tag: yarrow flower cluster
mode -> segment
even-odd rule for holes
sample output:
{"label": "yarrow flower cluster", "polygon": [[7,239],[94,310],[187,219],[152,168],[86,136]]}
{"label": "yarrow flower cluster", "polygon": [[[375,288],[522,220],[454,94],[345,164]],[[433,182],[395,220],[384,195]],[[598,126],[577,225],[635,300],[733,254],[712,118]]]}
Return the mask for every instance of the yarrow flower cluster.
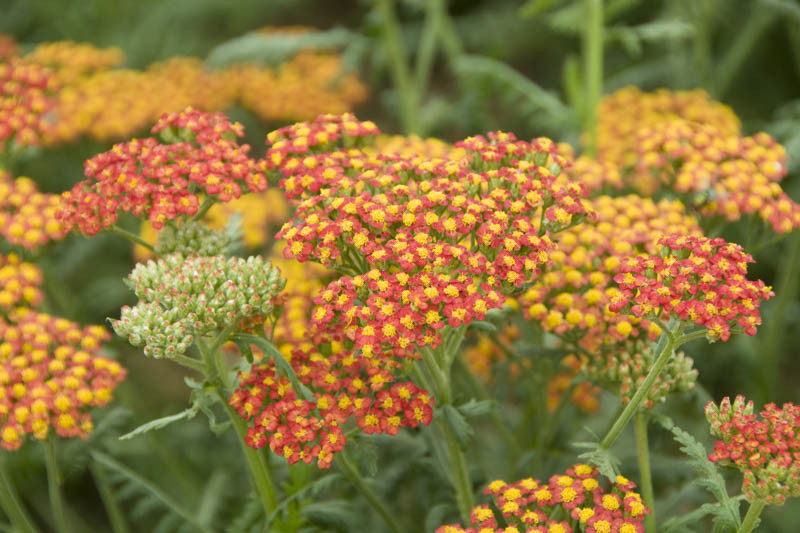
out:
{"label": "yarrow flower cluster", "polygon": [[408,157],[421,156],[428,159],[437,159],[460,160],[465,158],[467,153],[464,149],[455,147],[447,142],[434,138],[423,139],[413,134],[408,136],[380,134],[376,137],[373,146],[364,147],[364,151],[370,155],[385,154],[395,154],[402,157]]}
{"label": "yarrow flower cluster", "polygon": [[182,112],[164,115],[151,131],[172,142],[163,145],[155,138],[135,139],[89,159],[84,166],[88,178],[63,194],[65,206],[60,216],[66,227],[92,235],[115,223],[120,209],[146,218],[159,230],[166,221],[196,214],[200,208],[201,194],[216,201],[227,202],[239,197],[246,191],[259,192],[266,189],[267,181],[255,162],[247,156],[249,145],[238,145],[235,138],[243,136],[243,127],[237,123],[231,123],[221,113],[213,114],[188,109]]}
{"label": "yarrow flower cluster", "polygon": [[274,328],[274,343],[312,396],[299,397],[285,376],[279,376],[273,358],[259,363],[239,375],[240,385],[231,397],[230,403],[248,424],[247,443],[256,449],[268,445],[273,452],[282,456],[291,464],[301,461],[308,463],[315,461],[319,468],[328,468],[335,454],[343,449],[347,441],[342,427],[348,419],[354,418],[365,434],[380,433],[394,435],[402,428],[430,424],[434,401],[429,393],[410,382],[395,379],[401,364],[391,357],[360,358],[343,343],[332,339],[330,335],[314,327],[311,322],[312,307],[311,297],[324,287],[322,279],[326,272],[317,265],[276,258],[275,262],[287,277],[287,287],[280,299],[285,309]]}
{"label": "yarrow flower cluster", "polygon": [[43,279],[41,270],[34,264],[22,261],[17,254],[0,255],[0,311],[7,313],[17,306],[32,307],[38,306],[44,296],[40,289]]}
{"label": "yarrow flower cluster", "polygon": [[57,87],[57,82],[50,71],[38,65],[16,58],[0,63],[0,152],[10,141],[19,146],[38,145],[49,126],[45,116],[53,107],[52,93]]}
{"label": "yarrow flower cluster", "polygon": [[491,483],[484,492],[492,497],[494,506],[483,504],[473,508],[471,514],[471,527],[464,528],[458,525],[446,525],[438,528],[435,533],[514,533],[529,532],[552,533],[642,533],[644,529],[643,520],[650,511],[643,503],[640,495],[634,491],[635,484],[621,475],[606,488],[604,479],[594,467],[583,464],[576,464],[563,474],[552,476],[546,484],[530,477],[511,484],[499,480]]}
{"label": "yarrow flower cluster", "polygon": [[40,43],[29,53],[24,56],[25,61],[46,67],[51,70],[61,85],[71,84],[92,74],[110,69],[122,63],[125,59],[125,55],[121,49],[114,47],[100,49],[88,43],[78,43],[71,41],[59,41],[47,43]]}
{"label": "yarrow flower cluster", "polygon": [[765,405],[759,416],[754,413],[753,403],[739,394],[732,404],[727,396],[717,405],[710,401],[706,406],[705,412],[712,434],[723,439],[715,443],[714,450],[709,456],[709,460],[738,468],[744,475],[742,490],[748,501],[762,500],[771,505],[782,505],[788,497],[800,497],[800,406],[787,402],[781,409],[772,403]]}
{"label": "yarrow flower cluster", "polygon": [[135,346],[144,346],[145,355],[158,358],[182,355],[198,336],[211,335],[229,327],[242,326],[247,330],[258,321],[262,325],[274,309],[274,299],[284,285],[279,272],[261,257],[231,258],[219,255],[207,257],[174,254],[158,260],[137,265],[129,276],[130,283],[140,301],[135,307],[123,306],[120,319],[111,322],[115,332]]}
{"label": "yarrow flower cluster", "polygon": [[91,432],[93,425],[89,408],[106,405],[112,398],[113,391],[124,378],[126,372],[117,361],[99,355],[101,343],[109,338],[108,332],[101,326],[88,326],[83,328],[65,319],[20,308],[10,313],[7,319],[0,319],[0,363],[0,445],[7,450],[16,450],[22,445],[26,434],[40,440],[46,438],[52,428],[58,436],[68,438],[77,437],[84,438]]}
{"label": "yarrow flower cluster", "polygon": [[614,279],[620,286],[620,294],[608,305],[612,311],[618,312],[630,305],[630,312],[637,317],[659,317],[666,313],[707,328],[707,339],[728,341],[732,326],[737,325],[748,335],[755,335],[757,326],[761,324],[760,303],[775,294],[761,281],[751,281],[746,278],[748,263],[754,260],[738,245],[719,238],[712,239],[682,235],[666,235],[657,242],[662,248],[660,255],[641,255],[630,258],[623,264]]}
{"label": "yarrow flower cluster", "polygon": [[56,216],[62,204],[60,195],[40,192],[35,182],[27,177],[12,178],[10,174],[0,168],[0,234],[11,244],[19,245],[25,248],[34,248],[50,242],[62,239],[66,233],[65,229]]}

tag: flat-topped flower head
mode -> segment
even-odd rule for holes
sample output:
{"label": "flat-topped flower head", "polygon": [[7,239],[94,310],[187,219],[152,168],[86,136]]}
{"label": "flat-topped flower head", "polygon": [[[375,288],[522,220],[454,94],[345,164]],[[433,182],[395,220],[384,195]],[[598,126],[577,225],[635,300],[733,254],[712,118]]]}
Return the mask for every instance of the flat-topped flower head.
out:
{"label": "flat-topped flower head", "polygon": [[115,145],[113,149],[87,160],[84,167],[87,178],[63,194],[65,206],[60,216],[66,227],[92,235],[116,222],[119,211],[126,211],[147,219],[159,230],[167,221],[191,216],[198,212],[203,197],[219,202],[227,202],[239,197],[244,192],[260,192],[267,188],[266,178],[248,156],[249,145],[238,145],[235,139],[243,134],[242,126],[228,121],[224,115],[188,110],[163,116],[153,130],[170,143],[163,145],[153,136]]}
{"label": "flat-topped flower head", "polygon": [[773,403],[765,405],[759,416],[754,411],[753,403],[739,394],[732,404],[727,396],[718,405],[708,402],[705,411],[711,433],[723,440],[715,442],[714,450],[709,456],[709,460],[734,467],[744,474],[742,490],[748,501],[762,500],[771,505],[782,505],[788,497],[800,497],[800,415],[800,405],[788,403],[779,408]]}
{"label": "flat-topped flower head", "polygon": [[757,326],[761,324],[760,303],[775,294],[761,281],[751,281],[746,278],[747,264],[754,261],[739,245],[718,238],[713,239],[682,235],[666,235],[657,242],[662,247],[659,255],[639,255],[624,262],[614,280],[619,284],[621,292],[609,306],[612,311],[619,312],[630,305],[630,312],[637,317],[659,317],[664,313],[704,327],[710,340],[728,341],[733,327],[738,326],[749,335],[755,335]]}
{"label": "flat-topped flower head", "polygon": [[43,282],[42,271],[34,264],[22,261],[17,254],[6,255],[0,254],[0,311],[7,313],[16,307],[37,307],[42,300],[43,294],[40,288]]}
{"label": "flat-topped flower head", "polygon": [[[611,484],[593,467],[583,464],[576,464],[563,474],[555,475],[546,482],[531,478],[523,479],[511,484],[498,480],[491,482],[484,492],[492,498],[494,505],[483,504],[472,508],[470,527],[464,528],[459,525],[447,525],[437,528],[436,533],[506,533],[510,531],[548,533],[642,533],[644,529],[643,520],[650,511],[643,503],[640,495],[634,491],[636,485],[621,475]],[[555,513],[567,518],[556,519],[551,518]],[[500,518],[507,524],[501,528]]]}
{"label": "flat-topped flower head", "polygon": [[20,146],[39,145],[49,125],[45,117],[53,105],[53,92],[57,87],[57,83],[50,70],[18,58],[13,58],[0,64],[0,153],[11,145]]}
{"label": "flat-topped flower head", "polygon": [[0,169],[0,235],[12,244],[21,246],[29,249],[44,245],[50,242],[62,239],[66,233],[65,229],[57,215],[63,204],[60,195],[40,192],[35,182],[27,177],[19,177],[14,179],[6,172]]}
{"label": "flat-topped flower head", "polygon": [[125,59],[125,53],[117,47],[99,48],[87,43],[78,43],[71,41],[58,41],[37,44],[33,50],[24,56],[25,61],[49,68],[57,80],[63,85],[73,84],[84,78],[96,73],[110,69],[121,64]]}
{"label": "flat-topped flower head", "polygon": [[210,335],[246,322],[250,328],[253,322],[264,322],[273,310],[275,297],[285,285],[279,272],[261,257],[238,258],[221,256],[187,256],[174,254],[158,260],[136,265],[128,278],[140,301],[135,307],[123,307],[120,319],[111,323],[117,334],[128,339],[134,346],[144,346],[145,355],[160,358],[183,354],[197,336]]}
{"label": "flat-topped flower head", "polygon": [[100,355],[101,343],[109,339],[108,331],[100,326],[89,326],[82,328],[68,320],[18,307],[5,319],[0,319],[0,336],[4,340],[0,346],[0,446],[8,450],[18,450],[28,435],[40,440],[45,439],[51,430],[63,438],[87,437],[93,426],[90,409],[110,403],[114,388],[125,378],[126,372],[118,362]]}

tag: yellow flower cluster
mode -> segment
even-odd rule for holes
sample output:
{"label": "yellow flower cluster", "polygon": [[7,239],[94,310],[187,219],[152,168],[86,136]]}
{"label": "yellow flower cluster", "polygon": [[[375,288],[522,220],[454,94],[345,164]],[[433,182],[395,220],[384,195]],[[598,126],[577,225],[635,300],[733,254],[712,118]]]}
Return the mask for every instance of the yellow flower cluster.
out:
{"label": "yellow flower cluster", "polygon": [[62,224],[56,219],[56,212],[60,209],[61,199],[60,195],[39,192],[35,182],[26,176],[12,179],[10,174],[0,169],[0,234],[13,244],[20,245],[26,248],[33,248],[64,237],[65,233]]}
{"label": "yellow flower cluster", "polygon": [[[212,206],[204,217],[204,223],[212,230],[222,230],[226,227],[232,216],[241,216],[241,223],[239,229],[242,233],[242,239],[246,247],[252,249],[262,248],[267,244],[277,228],[287,220],[289,215],[289,206],[282,192],[275,188],[270,188],[262,193],[254,193],[244,194],[239,198],[223,204],[217,203]],[[158,232],[149,221],[143,221],[140,227],[140,238],[152,245],[156,243],[158,236]],[[142,262],[152,257],[152,252],[143,246],[136,244],[133,249],[133,257],[138,262]]]}
{"label": "yellow flower cluster", "polygon": [[90,75],[116,67],[124,62],[125,56],[121,49],[114,47],[101,49],[87,43],[78,43],[71,41],[59,41],[48,43],[41,43],[25,56],[25,60],[48,68],[54,73],[57,80],[63,84],[71,84]]}
{"label": "yellow flower cluster", "polygon": [[21,305],[34,307],[39,304],[43,296],[40,287],[42,283],[42,274],[39,268],[34,264],[21,261],[18,255],[12,253],[8,255],[0,255],[0,310],[6,314],[14,307]]}
{"label": "yellow flower cluster", "polygon": [[423,139],[415,135],[408,136],[380,134],[375,139],[374,144],[364,149],[367,154],[374,155],[379,153],[388,154],[397,154],[403,157],[419,156],[428,159],[438,159],[461,160],[466,157],[466,151],[462,148],[456,148],[447,142],[434,138]]}
{"label": "yellow flower cluster", "polygon": [[264,120],[283,122],[295,120],[310,120],[323,113],[339,114],[351,110],[353,106],[366,98],[367,91],[356,75],[342,72],[341,56],[334,54],[304,51],[273,69],[254,65],[244,65],[231,69],[231,76],[239,88],[239,99],[242,105]]}

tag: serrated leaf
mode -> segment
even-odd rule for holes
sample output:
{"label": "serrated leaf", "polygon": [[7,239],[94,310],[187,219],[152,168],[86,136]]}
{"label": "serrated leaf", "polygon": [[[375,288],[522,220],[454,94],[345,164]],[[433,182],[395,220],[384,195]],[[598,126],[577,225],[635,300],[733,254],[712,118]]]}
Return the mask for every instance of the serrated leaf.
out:
{"label": "serrated leaf", "polygon": [[233,64],[246,62],[267,65],[277,65],[285,61],[304,49],[333,49],[342,47],[348,44],[353,37],[351,32],[341,27],[326,30],[289,34],[280,32],[271,34],[254,32],[227,41],[214,48],[207,57],[206,64],[214,68],[226,67]]}
{"label": "serrated leaf", "polygon": [[354,512],[355,510],[351,504],[344,500],[330,500],[322,502],[314,502],[305,506],[301,509],[300,514],[311,522],[319,526],[328,527],[333,527],[345,531],[354,531],[359,529],[354,521],[356,516],[362,517]]}
{"label": "serrated leaf", "polygon": [[497,333],[498,331],[497,327],[493,323],[486,321],[478,320],[470,323],[470,328],[491,333]]}
{"label": "serrated leaf", "polygon": [[584,461],[595,466],[599,472],[610,480],[615,480],[619,472],[619,460],[608,451],[603,449],[599,443],[595,442],[577,442],[572,445],[578,448],[585,448],[589,450],[577,456]]}
{"label": "serrated leaf", "polygon": [[196,406],[193,406],[181,412],[176,414],[152,420],[119,437],[119,440],[127,440],[148,432],[151,431],[161,429],[172,423],[186,419],[192,419],[197,413],[200,407]]}
{"label": "serrated leaf", "polygon": [[278,374],[284,374],[290,382],[293,388],[299,397],[309,401],[314,401],[313,394],[310,389],[300,382],[296,375],[293,368],[276,347],[272,343],[265,339],[254,335],[239,334],[231,337],[231,340],[240,346],[244,343],[248,343],[253,344],[260,348],[265,354],[273,360]]}
{"label": "serrated leaf", "polygon": [[461,412],[451,405],[445,403],[439,410],[441,415],[454,434],[462,450],[467,449],[474,435],[474,431]]}
{"label": "serrated leaf", "polygon": [[466,403],[461,405],[457,408],[464,417],[470,418],[487,414],[493,410],[496,406],[495,400],[488,400],[476,401],[475,399],[471,399]]}

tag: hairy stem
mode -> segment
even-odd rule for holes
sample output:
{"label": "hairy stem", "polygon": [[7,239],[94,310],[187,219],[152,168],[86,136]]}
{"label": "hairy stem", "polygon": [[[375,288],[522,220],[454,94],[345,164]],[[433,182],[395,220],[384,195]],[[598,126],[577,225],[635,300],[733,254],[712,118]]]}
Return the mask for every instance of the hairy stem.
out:
{"label": "hairy stem", "polygon": [[155,251],[154,246],[141,238],[137,235],[129,231],[124,229],[117,225],[110,226],[110,232],[123,237],[129,240],[134,243],[142,246],[146,248],[151,251]]}
{"label": "hairy stem", "polygon": [[760,515],[766,504],[765,500],[757,500],[751,503],[747,513],[738,532],[739,533],[749,533],[753,530]]}
{"label": "hairy stem", "polygon": [[13,525],[15,530],[17,530],[21,533],[39,533],[39,529],[35,526],[33,521],[24,507],[22,502],[6,469],[6,452],[2,452],[2,457],[0,457],[0,506]]}
{"label": "hairy stem", "polygon": [[641,481],[641,490],[645,505],[650,509],[650,512],[645,518],[646,533],[656,533],[655,506],[651,472],[650,466],[646,415],[640,411],[635,416],[634,421],[637,455]]}
{"label": "hairy stem", "polygon": [[342,449],[339,453],[335,454],[334,461],[339,468],[374,509],[383,519],[392,532],[397,533],[402,533],[403,529],[399,524],[383,498],[375,491],[372,488],[360,474],[357,466],[348,455],[346,449]]}
{"label": "hairy stem", "polygon": [[56,458],[56,438],[52,433],[43,442],[45,450],[46,464],[48,487],[51,509],[54,521],[55,529],[58,533],[68,533],[70,530],[66,519],[64,502],[61,487],[62,481]]}

